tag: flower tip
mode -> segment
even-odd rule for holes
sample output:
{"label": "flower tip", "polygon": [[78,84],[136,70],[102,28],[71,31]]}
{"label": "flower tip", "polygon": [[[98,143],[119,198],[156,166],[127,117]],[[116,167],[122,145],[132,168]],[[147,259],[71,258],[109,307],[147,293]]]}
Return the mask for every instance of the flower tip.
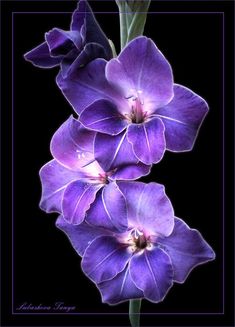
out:
{"label": "flower tip", "polygon": [[67,225],[62,215],[59,215],[55,223],[55,225],[58,229],[63,230],[63,226],[64,227]]}
{"label": "flower tip", "polygon": [[31,51],[26,52],[24,55],[23,53],[23,58],[27,61],[32,63],[31,55]]}
{"label": "flower tip", "polygon": [[23,57],[26,61],[27,60],[28,52],[24,54],[23,53]]}
{"label": "flower tip", "polygon": [[77,8],[75,10],[73,14],[85,14],[91,10],[89,6],[89,4],[87,0],[79,0],[77,4]]}
{"label": "flower tip", "polygon": [[43,211],[47,213],[50,213],[51,212],[49,208],[47,208],[47,206],[45,202],[45,199],[42,198],[39,203],[39,208]]}

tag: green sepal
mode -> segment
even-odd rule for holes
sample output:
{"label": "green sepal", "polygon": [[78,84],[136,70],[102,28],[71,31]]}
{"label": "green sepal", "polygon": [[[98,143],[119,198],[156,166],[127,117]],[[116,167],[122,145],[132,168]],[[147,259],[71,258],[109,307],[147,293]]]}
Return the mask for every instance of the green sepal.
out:
{"label": "green sepal", "polygon": [[113,56],[114,58],[117,57],[117,54],[115,46],[112,40],[110,39],[108,39],[110,47],[111,47]]}

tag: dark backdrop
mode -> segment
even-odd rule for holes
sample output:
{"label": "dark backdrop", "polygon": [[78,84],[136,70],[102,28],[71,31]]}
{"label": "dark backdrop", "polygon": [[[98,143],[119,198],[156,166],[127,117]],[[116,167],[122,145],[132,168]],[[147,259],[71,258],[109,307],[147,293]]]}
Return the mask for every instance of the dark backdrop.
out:
{"label": "dark backdrop", "polygon": [[[128,303],[112,306],[102,304],[100,295],[94,284],[83,275],[80,266],[80,259],[72,248],[64,234],[55,227],[56,214],[47,214],[41,211],[38,206],[41,189],[38,173],[40,167],[50,160],[49,143],[54,132],[73,111],[54,82],[57,69],[41,70],[24,61],[23,54],[43,41],[43,34],[53,27],[69,28],[71,13],[45,13],[54,11],[71,12],[76,8],[76,2],[68,1],[19,1],[17,2],[3,2],[5,31],[2,37],[4,49],[2,69],[5,73],[2,111],[4,139],[4,172],[2,177],[6,185],[3,189],[3,213],[2,220],[6,249],[3,254],[8,269],[4,275],[4,323],[8,325],[79,325],[94,325],[101,326],[128,325],[128,316],[120,313],[128,313]],[[232,215],[231,206],[233,199],[230,187],[232,179],[233,112],[232,93],[232,52],[232,2],[183,2],[153,1],[151,5],[144,35],[151,37],[172,65],[175,82],[187,86],[200,95],[209,103],[210,111],[202,126],[193,151],[176,154],[167,152],[161,162],[153,167],[151,174],[142,180],[147,181],[155,181],[165,185],[167,194],[172,202],[177,216],[185,220],[190,226],[198,229],[216,252],[216,260],[196,268],[183,285],[175,284],[163,302],[158,304],[142,301],[142,325],[158,326],[163,325],[181,326],[202,325],[231,325],[232,291]],[[94,10],[99,12],[96,16],[108,37],[118,46],[119,40],[119,26],[117,9],[114,1],[94,1],[90,3]],[[34,311],[16,310],[24,303],[35,305],[51,306],[60,301],[67,305],[77,306],[75,312],[82,315],[39,315]],[[11,196],[10,188],[11,166],[11,118],[13,118],[13,220],[11,220]],[[11,15],[13,11],[13,117],[11,117]],[[225,24],[225,100],[223,104],[223,16]],[[13,290],[11,275],[11,221],[13,222]],[[225,186],[225,214],[223,210],[223,173],[227,179]],[[227,270],[223,267],[224,259]]]}

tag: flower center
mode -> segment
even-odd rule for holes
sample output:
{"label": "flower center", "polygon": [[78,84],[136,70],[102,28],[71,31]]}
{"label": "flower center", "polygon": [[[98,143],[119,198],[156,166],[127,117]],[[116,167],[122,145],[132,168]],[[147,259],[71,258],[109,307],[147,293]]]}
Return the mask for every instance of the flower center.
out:
{"label": "flower center", "polygon": [[126,242],[129,246],[129,249],[133,252],[138,252],[147,248],[151,248],[150,240],[144,233],[140,231],[136,228],[135,228],[131,230],[128,235],[129,235],[126,240]]}
{"label": "flower center", "polygon": [[141,235],[135,240],[134,241],[137,249],[142,249],[146,248],[148,244],[147,241],[147,240],[144,235]]}
{"label": "flower center", "polygon": [[94,158],[91,162],[87,163],[82,167],[81,172],[83,173],[81,179],[88,182],[88,183],[97,184],[108,184],[110,180],[110,177],[115,173],[117,169],[114,169],[107,172],[103,171],[103,170],[95,159]]}
{"label": "flower center", "polygon": [[104,184],[108,184],[109,182],[108,177],[110,176],[109,173],[99,173],[99,175],[98,179],[100,182],[100,183]]}
{"label": "flower center", "polygon": [[108,184],[110,182],[109,177],[113,175],[115,173],[116,169],[114,169],[108,172],[99,173],[98,179],[100,182],[100,183],[104,184]]}
{"label": "flower center", "polygon": [[144,122],[145,114],[144,116],[143,109],[143,105],[140,101],[139,98],[134,99],[136,100],[133,99],[133,102],[131,108],[130,118],[132,122],[132,123],[136,123],[136,124]]}
{"label": "flower center", "polygon": [[109,182],[109,176],[111,176],[113,172],[107,172],[109,173],[103,172],[105,173],[98,173],[98,176],[89,176],[87,177],[88,179],[91,183],[102,184],[108,184]]}
{"label": "flower center", "polygon": [[139,90],[138,92],[139,94],[136,96],[132,95],[125,98],[128,100],[130,108],[130,113],[126,114],[126,118],[131,122],[135,124],[139,124],[144,122],[146,120],[147,116],[147,112],[144,111],[144,103],[140,98],[140,94],[143,91]]}

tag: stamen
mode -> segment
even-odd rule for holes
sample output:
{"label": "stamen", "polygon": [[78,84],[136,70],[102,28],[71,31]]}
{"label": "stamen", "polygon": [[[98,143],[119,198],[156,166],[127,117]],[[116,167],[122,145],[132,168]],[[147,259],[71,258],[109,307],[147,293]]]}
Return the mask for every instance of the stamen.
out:
{"label": "stamen", "polygon": [[140,238],[138,237],[141,236],[143,235],[143,232],[142,232],[137,229],[133,229],[131,233],[131,236],[135,238],[136,239]]}
{"label": "stamen", "polygon": [[129,99],[133,98],[133,95],[129,95],[131,96],[125,96],[125,99],[129,100]]}
{"label": "stamen", "polygon": [[102,184],[108,184],[109,182],[108,178],[108,174],[104,173],[99,173],[99,179]]}
{"label": "stamen", "polygon": [[125,114],[125,115],[129,121],[130,120],[133,124],[134,123],[138,124],[144,122],[147,116],[146,113],[147,112],[143,110],[144,102],[140,97],[142,90],[138,90],[133,93],[129,93],[132,95],[124,97],[128,100],[131,109],[129,114]]}
{"label": "stamen", "polygon": [[148,240],[144,234],[144,233],[140,231],[136,228],[131,231],[132,241],[133,246],[134,244],[135,251],[137,251],[145,249],[148,245],[149,244]]}

